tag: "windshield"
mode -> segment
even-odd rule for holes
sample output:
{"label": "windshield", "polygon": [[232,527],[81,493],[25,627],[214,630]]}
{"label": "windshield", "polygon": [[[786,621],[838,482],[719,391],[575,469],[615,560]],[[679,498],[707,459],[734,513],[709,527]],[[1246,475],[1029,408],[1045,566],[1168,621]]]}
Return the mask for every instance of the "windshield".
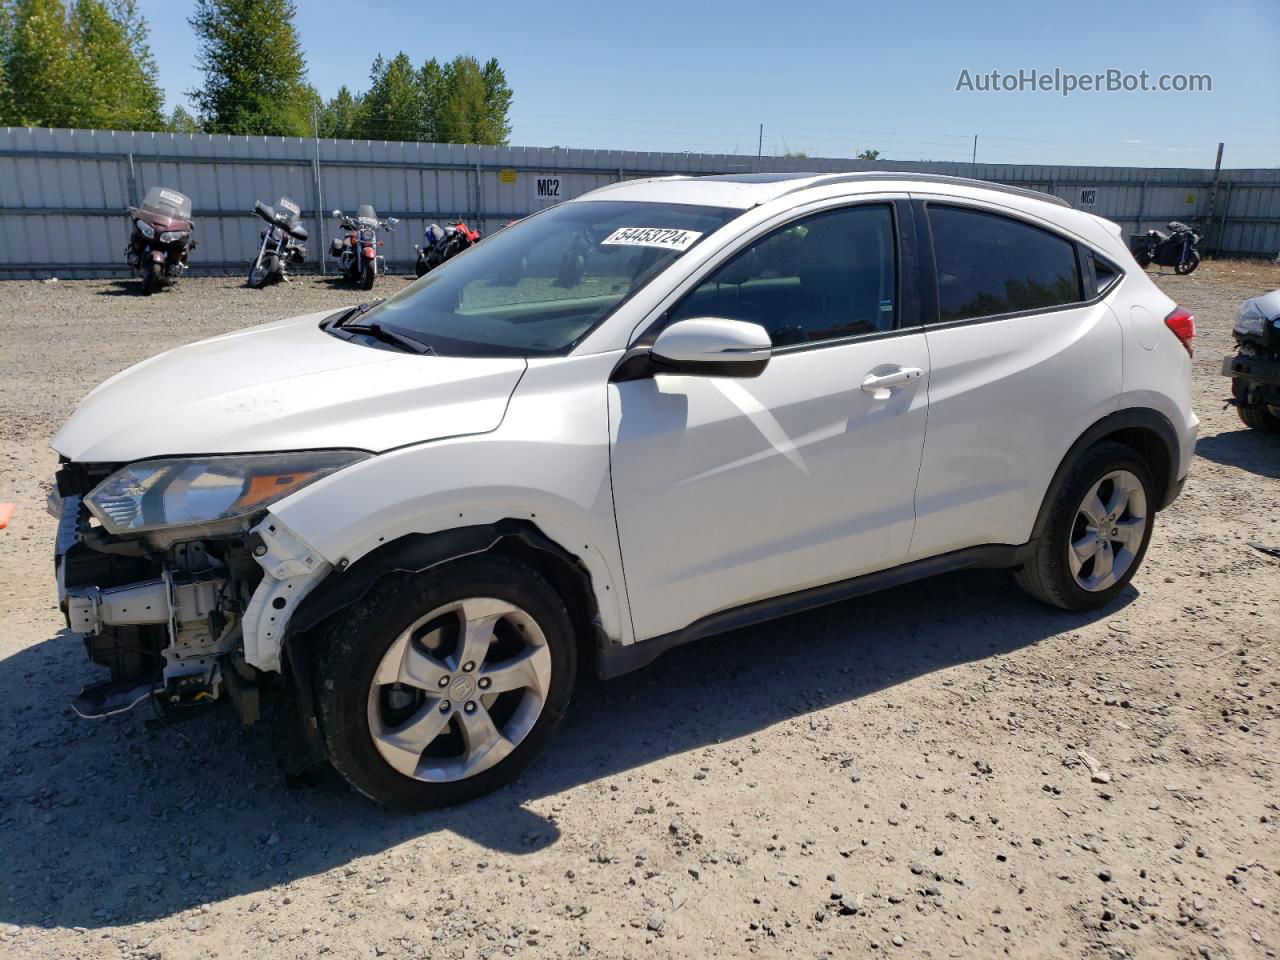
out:
{"label": "windshield", "polygon": [[615,201],[567,202],[494,234],[469,251],[447,262],[361,316],[359,322],[402,332],[430,346],[438,355],[521,356],[566,353],[623,301],[689,249],[742,211],[680,204]]}

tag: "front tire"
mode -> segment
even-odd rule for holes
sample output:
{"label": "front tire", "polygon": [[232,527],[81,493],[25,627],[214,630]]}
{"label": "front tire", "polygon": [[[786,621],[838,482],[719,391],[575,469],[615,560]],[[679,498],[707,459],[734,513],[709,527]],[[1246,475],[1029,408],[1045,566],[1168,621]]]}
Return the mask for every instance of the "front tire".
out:
{"label": "front tire", "polygon": [[1242,422],[1251,429],[1267,432],[1280,432],[1280,417],[1272,413],[1265,407],[1254,407],[1236,406],[1237,412]]}
{"label": "front tire", "polygon": [[373,288],[377,275],[377,269],[375,263],[367,263],[360,277],[360,283],[361,289],[367,291]]}
{"label": "front tire", "polygon": [[142,293],[148,297],[158,290],[163,283],[164,275],[164,267],[161,262],[152,260],[146,265],[142,279]]}
{"label": "front tire", "polygon": [[1041,508],[1048,511],[1034,554],[1015,575],[1016,582],[1030,595],[1048,604],[1070,610],[1090,610],[1106,606],[1127,586],[1142,562],[1150,540],[1156,500],[1154,483],[1148,465],[1131,447],[1104,441],[1087,450],[1071,469],[1055,500]]}
{"label": "front tire", "polygon": [[1193,272],[1197,268],[1201,261],[1201,256],[1198,251],[1192,250],[1186,259],[1179,262],[1175,267],[1175,272],[1179,275],[1187,275]]}
{"label": "front tire", "polygon": [[273,279],[278,268],[278,260],[273,257],[268,256],[255,259],[251,265],[246,284],[253,289],[262,289],[269,281]]}
{"label": "front tire", "polygon": [[420,574],[385,579],[327,628],[319,643],[315,681],[320,728],[334,768],[357,789],[380,804],[407,809],[429,809],[470,800],[511,782],[544,748],[568,706],[576,672],[576,646],[568,611],[552,587],[529,566],[494,555],[459,560]]}

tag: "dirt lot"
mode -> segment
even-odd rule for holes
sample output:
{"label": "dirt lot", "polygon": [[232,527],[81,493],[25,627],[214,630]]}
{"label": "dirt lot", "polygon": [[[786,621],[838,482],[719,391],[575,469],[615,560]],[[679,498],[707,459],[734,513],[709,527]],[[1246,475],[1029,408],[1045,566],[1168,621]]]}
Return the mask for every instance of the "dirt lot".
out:
{"label": "dirt lot", "polygon": [[1274,957],[1280,948],[1280,724],[1280,562],[1247,546],[1249,539],[1280,545],[1280,439],[1246,431],[1222,401],[1228,386],[1217,374],[1240,300],[1280,285],[1278,267],[1211,263],[1191,277],[1160,276],[1159,283],[1200,318],[1195,390],[1203,430],[1188,488],[1158,523],[1145,567],[1120,603],[1094,616],[1051,611],[1023,597],[1000,572],[957,574],[677,649],[644,671],[611,683],[585,682],[554,748],[514,787],[463,808],[409,817],[376,809],[328,775],[311,787],[288,790],[275,771],[267,730],[240,727],[228,712],[166,728],[144,710],[97,724],[75,719],[67,700],[97,674],[58,617],[50,559],[53,524],[41,507],[55,463],[46,441],[90,385],[159,349],[248,324],[358,299],[317,279],[258,294],[231,280],[193,280],[150,300],[110,282],[0,284],[0,500],[17,501],[16,521],[0,537],[0,953],[7,957],[640,957],[785,956]]}

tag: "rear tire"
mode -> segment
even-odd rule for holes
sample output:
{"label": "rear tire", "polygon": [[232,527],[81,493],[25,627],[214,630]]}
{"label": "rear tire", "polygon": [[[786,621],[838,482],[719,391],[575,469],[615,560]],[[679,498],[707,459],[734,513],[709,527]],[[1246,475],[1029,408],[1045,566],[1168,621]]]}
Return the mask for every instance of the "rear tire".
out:
{"label": "rear tire", "polygon": [[163,264],[157,261],[149,261],[144,270],[142,280],[142,293],[148,297],[159,289],[163,282],[164,274]]}
{"label": "rear tire", "polygon": [[[380,804],[407,809],[429,809],[470,800],[511,782],[544,748],[567,709],[576,673],[576,644],[568,612],[556,591],[530,567],[503,557],[484,555],[455,561],[420,574],[397,576],[380,581],[364,598],[330,623],[318,639],[315,682],[319,725],[332,765],[351,785]],[[512,665],[529,668],[513,680]]]}
{"label": "rear tire", "polygon": [[1032,596],[1048,604],[1070,610],[1090,610],[1106,606],[1127,586],[1144,559],[1152,531],[1156,499],[1154,482],[1147,464],[1131,447],[1104,441],[1087,450],[1070,470],[1055,499],[1041,507],[1047,514],[1034,554],[1015,575],[1016,583]]}

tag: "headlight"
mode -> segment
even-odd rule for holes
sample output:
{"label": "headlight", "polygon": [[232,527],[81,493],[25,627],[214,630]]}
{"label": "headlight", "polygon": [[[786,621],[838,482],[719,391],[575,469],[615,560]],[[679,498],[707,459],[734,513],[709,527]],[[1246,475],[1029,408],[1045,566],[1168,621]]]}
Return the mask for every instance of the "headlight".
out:
{"label": "headlight", "polygon": [[188,235],[186,231],[169,231],[161,234],[159,239],[163,243],[170,243],[185,239]]}
{"label": "headlight", "polygon": [[136,221],[136,225],[140,233],[148,239],[153,239],[155,235],[154,228],[148,222],[138,219]]}
{"label": "headlight", "polygon": [[112,534],[143,532],[160,528],[212,523],[247,516],[321,478],[372,455],[360,450],[327,451],[143,461],[125,466],[101,482],[85,500],[91,511]]}
{"label": "headlight", "polygon": [[1266,320],[1258,303],[1254,300],[1249,300],[1244,303],[1241,309],[1236,323],[1233,328],[1234,333],[1243,336],[1263,337]]}

